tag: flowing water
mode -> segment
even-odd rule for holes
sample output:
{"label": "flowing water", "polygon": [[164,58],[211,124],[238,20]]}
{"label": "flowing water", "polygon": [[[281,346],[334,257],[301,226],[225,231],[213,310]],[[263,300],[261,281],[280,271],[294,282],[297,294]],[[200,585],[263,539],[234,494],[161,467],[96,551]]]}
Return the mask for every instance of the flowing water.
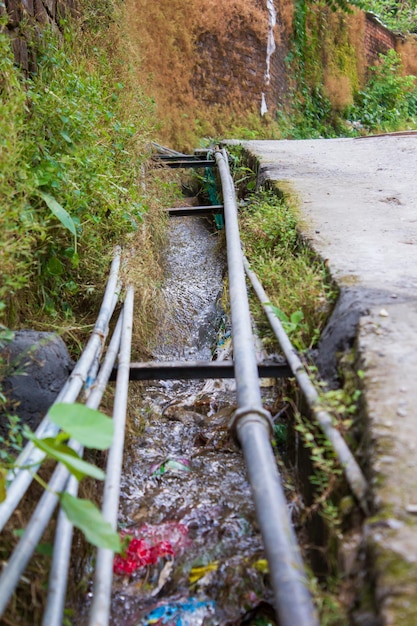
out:
{"label": "flowing water", "polygon": [[[228,431],[228,424],[235,407],[234,381],[160,381],[143,388],[141,402],[134,409],[135,445],[129,444],[121,490],[120,524],[127,536],[128,549],[125,556],[115,559],[111,625],[116,626],[137,626],[149,624],[202,625],[274,624],[267,568],[241,452]],[[154,358],[161,360],[191,359],[210,360],[215,351],[220,358],[228,353],[229,339],[223,313],[219,305],[225,262],[217,241],[218,237],[203,218],[179,218],[171,220],[170,243],[166,258],[165,313],[160,322],[160,335]]]}
{"label": "flowing water", "polygon": [[[275,7],[274,0],[266,0],[268,15],[268,34],[266,56],[266,69],[264,78],[266,87],[270,85],[271,75],[270,71],[271,67],[271,58],[276,49],[275,37],[274,30],[277,23],[277,13]],[[261,111],[261,116],[265,115],[268,111],[266,99],[264,91],[262,94]]]}

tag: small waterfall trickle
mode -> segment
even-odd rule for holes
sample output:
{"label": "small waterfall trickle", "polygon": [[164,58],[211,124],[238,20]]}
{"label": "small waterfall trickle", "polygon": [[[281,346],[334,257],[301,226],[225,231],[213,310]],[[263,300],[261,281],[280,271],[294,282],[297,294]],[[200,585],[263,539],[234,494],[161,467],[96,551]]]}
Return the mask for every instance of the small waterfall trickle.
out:
{"label": "small waterfall trickle", "polygon": [[[268,36],[266,58],[266,69],[264,77],[265,82],[265,86],[269,86],[271,78],[270,69],[271,58],[276,49],[274,31],[277,21],[277,14],[274,3],[274,0],[267,0],[268,20]],[[261,111],[261,116],[264,116],[268,111],[265,94],[266,93],[262,92]]]}

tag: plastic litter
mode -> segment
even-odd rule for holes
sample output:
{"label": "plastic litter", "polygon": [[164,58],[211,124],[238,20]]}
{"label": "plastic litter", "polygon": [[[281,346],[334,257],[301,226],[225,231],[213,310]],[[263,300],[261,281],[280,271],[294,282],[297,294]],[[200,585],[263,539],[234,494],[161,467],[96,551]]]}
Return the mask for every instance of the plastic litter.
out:
{"label": "plastic litter", "polygon": [[189,459],[182,458],[180,459],[168,459],[161,463],[156,465],[152,466],[151,471],[151,476],[160,476],[168,472],[175,473],[189,472],[191,471]]}
{"label": "plastic litter", "polygon": [[190,572],[189,577],[189,581],[191,585],[195,583],[206,576],[209,572],[217,571],[218,567],[218,562],[215,561],[207,565],[199,567],[193,567]]}
{"label": "plastic litter", "polygon": [[166,604],[160,606],[151,611],[137,626],[155,625],[182,626],[202,626],[206,617],[213,613],[214,605],[214,601],[202,601],[195,598],[191,598],[185,601]]}
{"label": "plastic litter", "polygon": [[132,532],[124,530],[121,535],[123,540],[131,538],[124,554],[115,555],[113,566],[114,573],[118,575],[131,575],[140,569],[148,566],[155,565],[162,559],[172,558],[180,553],[189,543],[187,535],[188,531],[185,525],[174,522],[168,522],[158,526],[154,526],[146,524]]}

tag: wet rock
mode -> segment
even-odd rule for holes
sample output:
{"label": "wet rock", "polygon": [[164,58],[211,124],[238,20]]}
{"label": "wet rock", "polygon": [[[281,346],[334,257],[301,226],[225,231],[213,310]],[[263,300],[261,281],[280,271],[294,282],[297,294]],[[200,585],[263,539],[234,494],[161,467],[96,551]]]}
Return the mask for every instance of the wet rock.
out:
{"label": "wet rock", "polygon": [[188,410],[183,406],[179,404],[170,404],[163,410],[162,415],[168,419],[174,421],[178,421],[186,425],[194,425],[192,424],[203,425],[204,423],[204,418],[201,414],[194,411]]}
{"label": "wet rock", "polygon": [[[62,339],[54,333],[23,330],[14,333],[14,339],[9,343],[1,348],[1,355],[5,364],[6,374],[2,382],[3,391],[9,401],[10,410],[21,418],[22,422],[34,430],[38,425],[62,388],[72,369],[74,364]],[[4,415],[0,423],[0,429],[4,429]]]}

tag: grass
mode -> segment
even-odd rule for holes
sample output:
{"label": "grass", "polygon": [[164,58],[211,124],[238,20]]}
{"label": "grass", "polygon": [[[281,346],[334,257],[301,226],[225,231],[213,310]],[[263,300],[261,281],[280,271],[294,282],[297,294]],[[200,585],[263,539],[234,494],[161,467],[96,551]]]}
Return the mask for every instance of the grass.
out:
{"label": "grass", "polygon": [[[348,622],[349,596],[353,583],[339,566],[338,553],[345,532],[355,520],[353,498],[347,494],[341,468],[335,457],[334,450],[311,416],[302,409],[298,410],[298,391],[289,381],[286,387],[287,414],[276,426],[279,436],[286,424],[294,434],[286,440],[289,465],[294,464],[302,488],[303,504],[298,513],[297,525],[303,528],[300,539],[313,565],[319,568],[319,578],[310,577],[311,590],[320,615],[320,623],[330,626],[341,626]],[[296,348],[305,351],[315,347],[327,320],[337,294],[324,263],[314,255],[297,230],[297,213],[287,200],[273,191],[265,189],[248,196],[240,212],[241,237],[246,255],[264,287],[286,331]],[[356,418],[360,392],[355,384],[356,377],[345,369],[345,383],[342,389],[326,391],[325,383],[317,381],[323,405],[331,414],[335,424],[348,439],[355,439]],[[253,314],[268,351],[277,350],[277,343],[257,302],[252,301]],[[310,365],[313,376],[318,377],[316,368]]]}
{"label": "grass", "polygon": [[146,142],[153,127],[153,104],[137,89],[134,99],[128,85],[129,75],[104,47],[97,48],[99,35],[94,35],[92,46],[79,45],[76,23],[64,25],[64,39],[46,29],[38,38],[38,61],[36,74],[26,80],[14,65],[9,40],[4,31],[0,35],[0,85],[2,108],[0,112],[0,204],[0,244],[2,248],[2,265],[0,279],[1,320],[7,325],[17,326],[27,319],[45,317],[67,319],[91,306],[98,298],[114,245],[124,241],[127,235],[139,230],[147,212],[146,197],[137,182],[148,153]]}
{"label": "grass", "polygon": [[[294,344],[300,349],[307,349],[315,346],[325,323],[335,297],[335,290],[331,283],[324,263],[315,257],[311,250],[301,239],[297,230],[295,213],[285,201],[272,191],[263,190],[249,197],[240,217],[241,236],[247,258],[262,284],[271,302],[276,309]],[[263,334],[265,343],[272,348],[276,348],[276,342],[267,323],[263,323],[260,314],[260,305],[254,302],[253,306],[260,321],[260,330]]]}
{"label": "grass", "polygon": [[389,50],[386,55],[379,55],[380,64],[370,68],[370,78],[365,88],[356,94],[354,105],[347,109],[347,116],[349,120],[363,127],[369,132],[381,131],[388,132],[410,128],[416,128],[417,122],[417,89],[414,76],[404,76],[401,58],[395,50]]}
{"label": "grass", "polygon": [[[134,353],[144,354],[157,328],[154,322],[162,273],[160,255],[164,242],[166,223],[162,208],[171,204],[180,187],[178,177],[167,171],[153,168],[149,160],[149,142],[155,131],[155,110],[153,101],[145,96],[137,77],[138,51],[129,37],[129,17],[123,4],[83,0],[76,6],[81,11],[76,19],[62,24],[62,34],[45,30],[37,36],[37,72],[28,78],[15,66],[8,36],[0,30],[0,341],[7,342],[10,333],[6,328],[33,327],[62,334],[76,355],[91,330],[104,289],[113,247],[116,243],[123,245],[123,278],[125,283],[133,281],[136,287]],[[50,558],[37,555],[32,560],[16,601],[12,602],[4,619],[9,623],[29,624],[40,623]],[[35,485],[10,521],[0,547],[3,560],[7,560],[14,540],[14,530],[25,525],[40,494]],[[21,444],[14,417],[8,434],[2,442],[3,453],[12,448],[13,457]],[[76,532],[78,561],[71,566],[82,570],[81,559],[89,559],[89,548]],[[81,485],[81,495],[93,500],[98,496],[97,486]],[[1,391],[2,362],[0,357],[0,403],[2,411],[11,409]],[[78,594],[74,586],[80,578],[74,570],[69,596]]]}

